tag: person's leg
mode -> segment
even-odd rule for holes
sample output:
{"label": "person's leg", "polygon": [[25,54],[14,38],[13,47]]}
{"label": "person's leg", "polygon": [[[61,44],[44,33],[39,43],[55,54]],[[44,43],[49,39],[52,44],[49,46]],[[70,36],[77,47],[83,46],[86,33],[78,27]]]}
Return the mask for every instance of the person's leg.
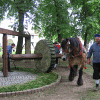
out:
{"label": "person's leg", "polygon": [[10,68],[10,63],[9,54],[8,57],[8,70],[9,72],[13,72]]}
{"label": "person's leg", "polygon": [[95,63],[93,63],[93,71],[94,69],[93,75],[93,79],[95,79],[96,86],[95,91],[99,90],[99,66],[98,68],[99,64]]}
{"label": "person's leg", "polygon": [[58,58],[56,58],[56,62],[54,66],[54,68],[56,68],[58,63]]}
{"label": "person's leg", "polygon": [[96,86],[95,91],[98,91],[99,89],[99,79],[97,79],[95,80]]}
{"label": "person's leg", "polygon": [[[10,71],[10,61],[8,56],[8,71]],[[9,56],[9,55],[8,55]]]}

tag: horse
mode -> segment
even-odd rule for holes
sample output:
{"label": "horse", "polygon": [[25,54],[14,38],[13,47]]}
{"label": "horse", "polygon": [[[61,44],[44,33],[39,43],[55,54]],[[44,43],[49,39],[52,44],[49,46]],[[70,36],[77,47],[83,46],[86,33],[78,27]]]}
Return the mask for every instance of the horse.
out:
{"label": "horse", "polygon": [[[78,66],[80,68],[79,71],[79,76],[77,82],[78,86],[79,86],[83,85],[83,81],[82,77],[83,73],[83,69],[85,65],[86,59],[86,50],[84,46],[82,44],[78,37],[73,37],[75,38],[67,38],[63,40],[62,39],[61,45],[63,53],[67,55],[68,60],[70,69],[69,80],[69,81],[73,81],[75,76],[77,76],[77,74]],[[62,57],[64,58],[63,55]]]}

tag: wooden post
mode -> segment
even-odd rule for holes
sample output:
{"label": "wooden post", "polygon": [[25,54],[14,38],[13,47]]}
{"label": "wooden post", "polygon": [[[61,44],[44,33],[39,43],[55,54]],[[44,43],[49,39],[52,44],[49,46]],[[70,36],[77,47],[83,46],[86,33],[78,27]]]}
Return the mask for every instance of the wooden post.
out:
{"label": "wooden post", "polygon": [[27,37],[25,37],[25,54],[31,54],[31,36]]}
{"label": "wooden post", "polygon": [[3,76],[6,77],[7,77],[8,71],[8,65],[7,52],[7,34],[3,34]]}
{"label": "wooden post", "polygon": [[[25,54],[31,54],[31,36],[27,37],[25,37]],[[26,60],[25,63],[31,63],[31,61],[30,60]]]}

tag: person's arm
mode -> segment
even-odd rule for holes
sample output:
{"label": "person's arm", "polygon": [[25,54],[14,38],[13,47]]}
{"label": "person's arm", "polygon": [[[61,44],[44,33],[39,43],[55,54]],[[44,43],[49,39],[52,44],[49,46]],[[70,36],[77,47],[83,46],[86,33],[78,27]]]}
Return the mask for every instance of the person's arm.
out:
{"label": "person's arm", "polygon": [[90,64],[90,59],[93,52],[93,45],[92,45],[89,50],[87,58],[87,64]]}

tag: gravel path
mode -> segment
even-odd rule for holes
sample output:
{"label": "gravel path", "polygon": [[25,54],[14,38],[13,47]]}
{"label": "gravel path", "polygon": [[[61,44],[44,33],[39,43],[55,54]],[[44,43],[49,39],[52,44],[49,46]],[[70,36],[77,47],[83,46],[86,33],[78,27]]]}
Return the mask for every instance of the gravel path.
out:
{"label": "gravel path", "polygon": [[8,72],[8,76],[7,77],[3,77],[3,74],[0,70],[0,87],[13,85],[18,84],[20,84],[28,82],[28,81],[36,79],[36,75],[26,72],[18,72],[16,71],[12,72]]}
{"label": "gravel path", "polygon": [[62,78],[60,84],[52,88],[49,88],[49,89],[38,93],[30,94],[23,95],[10,97],[0,98],[0,100],[80,100],[81,97],[84,96],[86,91],[92,91],[94,87],[94,83],[92,77],[88,75],[85,72],[83,75],[83,79],[84,83],[83,86],[77,86],[77,82],[78,76],[76,76],[73,82],[71,82],[68,80],[69,70],[68,68],[64,68],[63,66],[63,68],[59,66],[56,70],[53,70],[58,73],[60,73],[58,74],[62,76]]}

